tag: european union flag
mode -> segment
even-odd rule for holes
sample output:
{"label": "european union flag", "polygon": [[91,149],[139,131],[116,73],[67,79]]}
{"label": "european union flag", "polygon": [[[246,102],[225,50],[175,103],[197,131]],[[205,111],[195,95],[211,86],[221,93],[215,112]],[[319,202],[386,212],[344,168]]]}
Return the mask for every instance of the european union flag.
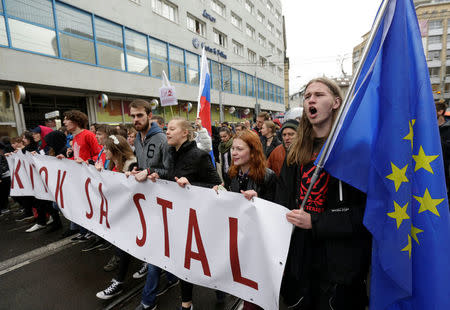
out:
{"label": "european union flag", "polygon": [[372,272],[371,277],[371,310],[389,309],[450,310],[450,236],[449,209],[445,185],[443,162],[434,102],[415,9],[412,0],[389,0],[386,11],[357,81],[355,95],[340,124],[324,168],[332,175],[367,193],[367,201],[364,223],[373,236]]}

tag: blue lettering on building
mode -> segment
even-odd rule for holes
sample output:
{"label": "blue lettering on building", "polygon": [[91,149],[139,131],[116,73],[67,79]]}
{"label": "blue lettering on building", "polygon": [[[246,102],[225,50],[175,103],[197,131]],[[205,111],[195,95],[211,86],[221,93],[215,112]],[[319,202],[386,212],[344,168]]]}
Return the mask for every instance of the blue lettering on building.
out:
{"label": "blue lettering on building", "polygon": [[200,43],[200,42],[197,38],[193,38],[192,43],[195,48],[204,47],[205,49],[205,51],[212,53],[221,57],[225,59],[227,59],[227,55],[222,51],[212,47],[205,45],[205,42]]}
{"label": "blue lettering on building", "polygon": [[205,11],[207,10],[204,10],[202,15],[206,18],[213,22],[216,22],[216,19],[212,16]]}

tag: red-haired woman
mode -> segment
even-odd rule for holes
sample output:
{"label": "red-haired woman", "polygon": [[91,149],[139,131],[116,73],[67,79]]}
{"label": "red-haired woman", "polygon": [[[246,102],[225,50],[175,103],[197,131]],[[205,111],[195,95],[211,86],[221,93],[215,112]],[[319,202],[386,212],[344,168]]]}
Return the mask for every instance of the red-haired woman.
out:
{"label": "red-haired woman", "polygon": [[[233,192],[241,192],[246,198],[250,200],[254,197],[259,197],[266,200],[274,201],[277,181],[276,174],[267,167],[265,156],[263,152],[263,148],[259,137],[255,132],[248,130],[243,130],[234,137],[233,143],[231,148],[232,164],[228,172],[230,181],[224,186],[229,190]],[[259,306],[245,301],[243,310],[257,309],[261,309]]]}

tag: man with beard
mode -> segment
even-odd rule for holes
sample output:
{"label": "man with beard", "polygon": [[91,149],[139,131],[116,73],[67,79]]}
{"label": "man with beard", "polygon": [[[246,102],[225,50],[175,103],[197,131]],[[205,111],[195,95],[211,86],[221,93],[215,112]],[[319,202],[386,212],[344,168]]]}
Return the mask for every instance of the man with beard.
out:
{"label": "man with beard", "polygon": [[[151,104],[143,99],[136,99],[130,105],[130,115],[133,121],[134,126],[138,133],[134,142],[135,150],[138,166],[141,170],[135,169],[132,173],[139,182],[145,181],[150,174],[154,172],[161,176],[166,176],[168,164],[167,140],[166,136],[156,121],[151,121],[152,117]],[[148,271],[146,282],[143,291],[141,304],[137,307],[140,309],[156,309],[156,297],[162,294],[172,287],[179,283],[178,279],[170,273],[166,273],[167,280],[166,284],[158,291],[159,282],[161,271],[160,267],[148,264]],[[145,275],[147,268],[143,266],[141,270],[134,274],[133,277],[137,278]]]}

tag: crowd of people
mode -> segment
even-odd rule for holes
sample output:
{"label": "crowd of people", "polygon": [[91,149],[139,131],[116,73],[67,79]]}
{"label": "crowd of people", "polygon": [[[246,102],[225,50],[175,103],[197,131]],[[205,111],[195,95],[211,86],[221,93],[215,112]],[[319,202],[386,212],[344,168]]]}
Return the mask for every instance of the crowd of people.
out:
{"label": "crowd of people", "polygon": [[[343,97],[340,89],[332,80],[318,77],[306,85],[303,106],[303,115],[297,119],[284,120],[282,124],[265,112],[259,113],[253,126],[249,120],[236,124],[223,123],[213,126],[211,136],[198,118],[194,124],[183,118],[173,118],[166,124],[163,116],[153,115],[150,103],[139,98],[130,104],[131,126],[91,125],[88,130],[88,117],[80,111],[64,112],[64,126],[57,131],[47,126],[39,126],[0,145],[3,150],[0,165],[1,213],[7,213],[10,180],[8,166],[4,155],[15,151],[34,152],[93,164],[98,171],[109,170],[135,178],[139,182],[155,182],[158,178],[173,181],[182,187],[190,184],[217,190],[225,190],[239,193],[249,200],[258,197],[283,205],[290,210],[285,219],[295,227],[292,237],[281,290],[284,303],[292,309],[320,310],[325,309],[364,310],[368,302],[366,285],[370,261],[371,237],[362,224],[365,205],[365,194],[322,171],[307,200],[304,209],[300,208],[310,184],[315,167],[314,162],[329,134]],[[147,277],[140,302],[136,309],[157,309],[157,297],[178,284],[181,291],[181,309],[193,309],[194,303],[192,296],[194,285],[166,272],[167,280],[163,286],[158,286],[162,270],[154,265],[142,263],[142,267],[133,274],[133,278]],[[33,207],[37,213],[36,223],[26,231],[31,232],[46,228],[50,233],[62,228],[57,204],[30,197],[12,197],[24,209],[17,222],[34,218]],[[121,294],[132,257],[117,247],[104,267],[105,271],[117,270],[110,283],[95,295],[101,299],[109,299]],[[63,233],[64,237],[72,236],[73,242],[87,242],[82,251],[110,248],[111,244],[82,227],[72,223],[69,230]],[[226,297],[225,293],[216,290],[217,302],[223,302]],[[244,301],[244,309],[261,309],[257,305]]]}

